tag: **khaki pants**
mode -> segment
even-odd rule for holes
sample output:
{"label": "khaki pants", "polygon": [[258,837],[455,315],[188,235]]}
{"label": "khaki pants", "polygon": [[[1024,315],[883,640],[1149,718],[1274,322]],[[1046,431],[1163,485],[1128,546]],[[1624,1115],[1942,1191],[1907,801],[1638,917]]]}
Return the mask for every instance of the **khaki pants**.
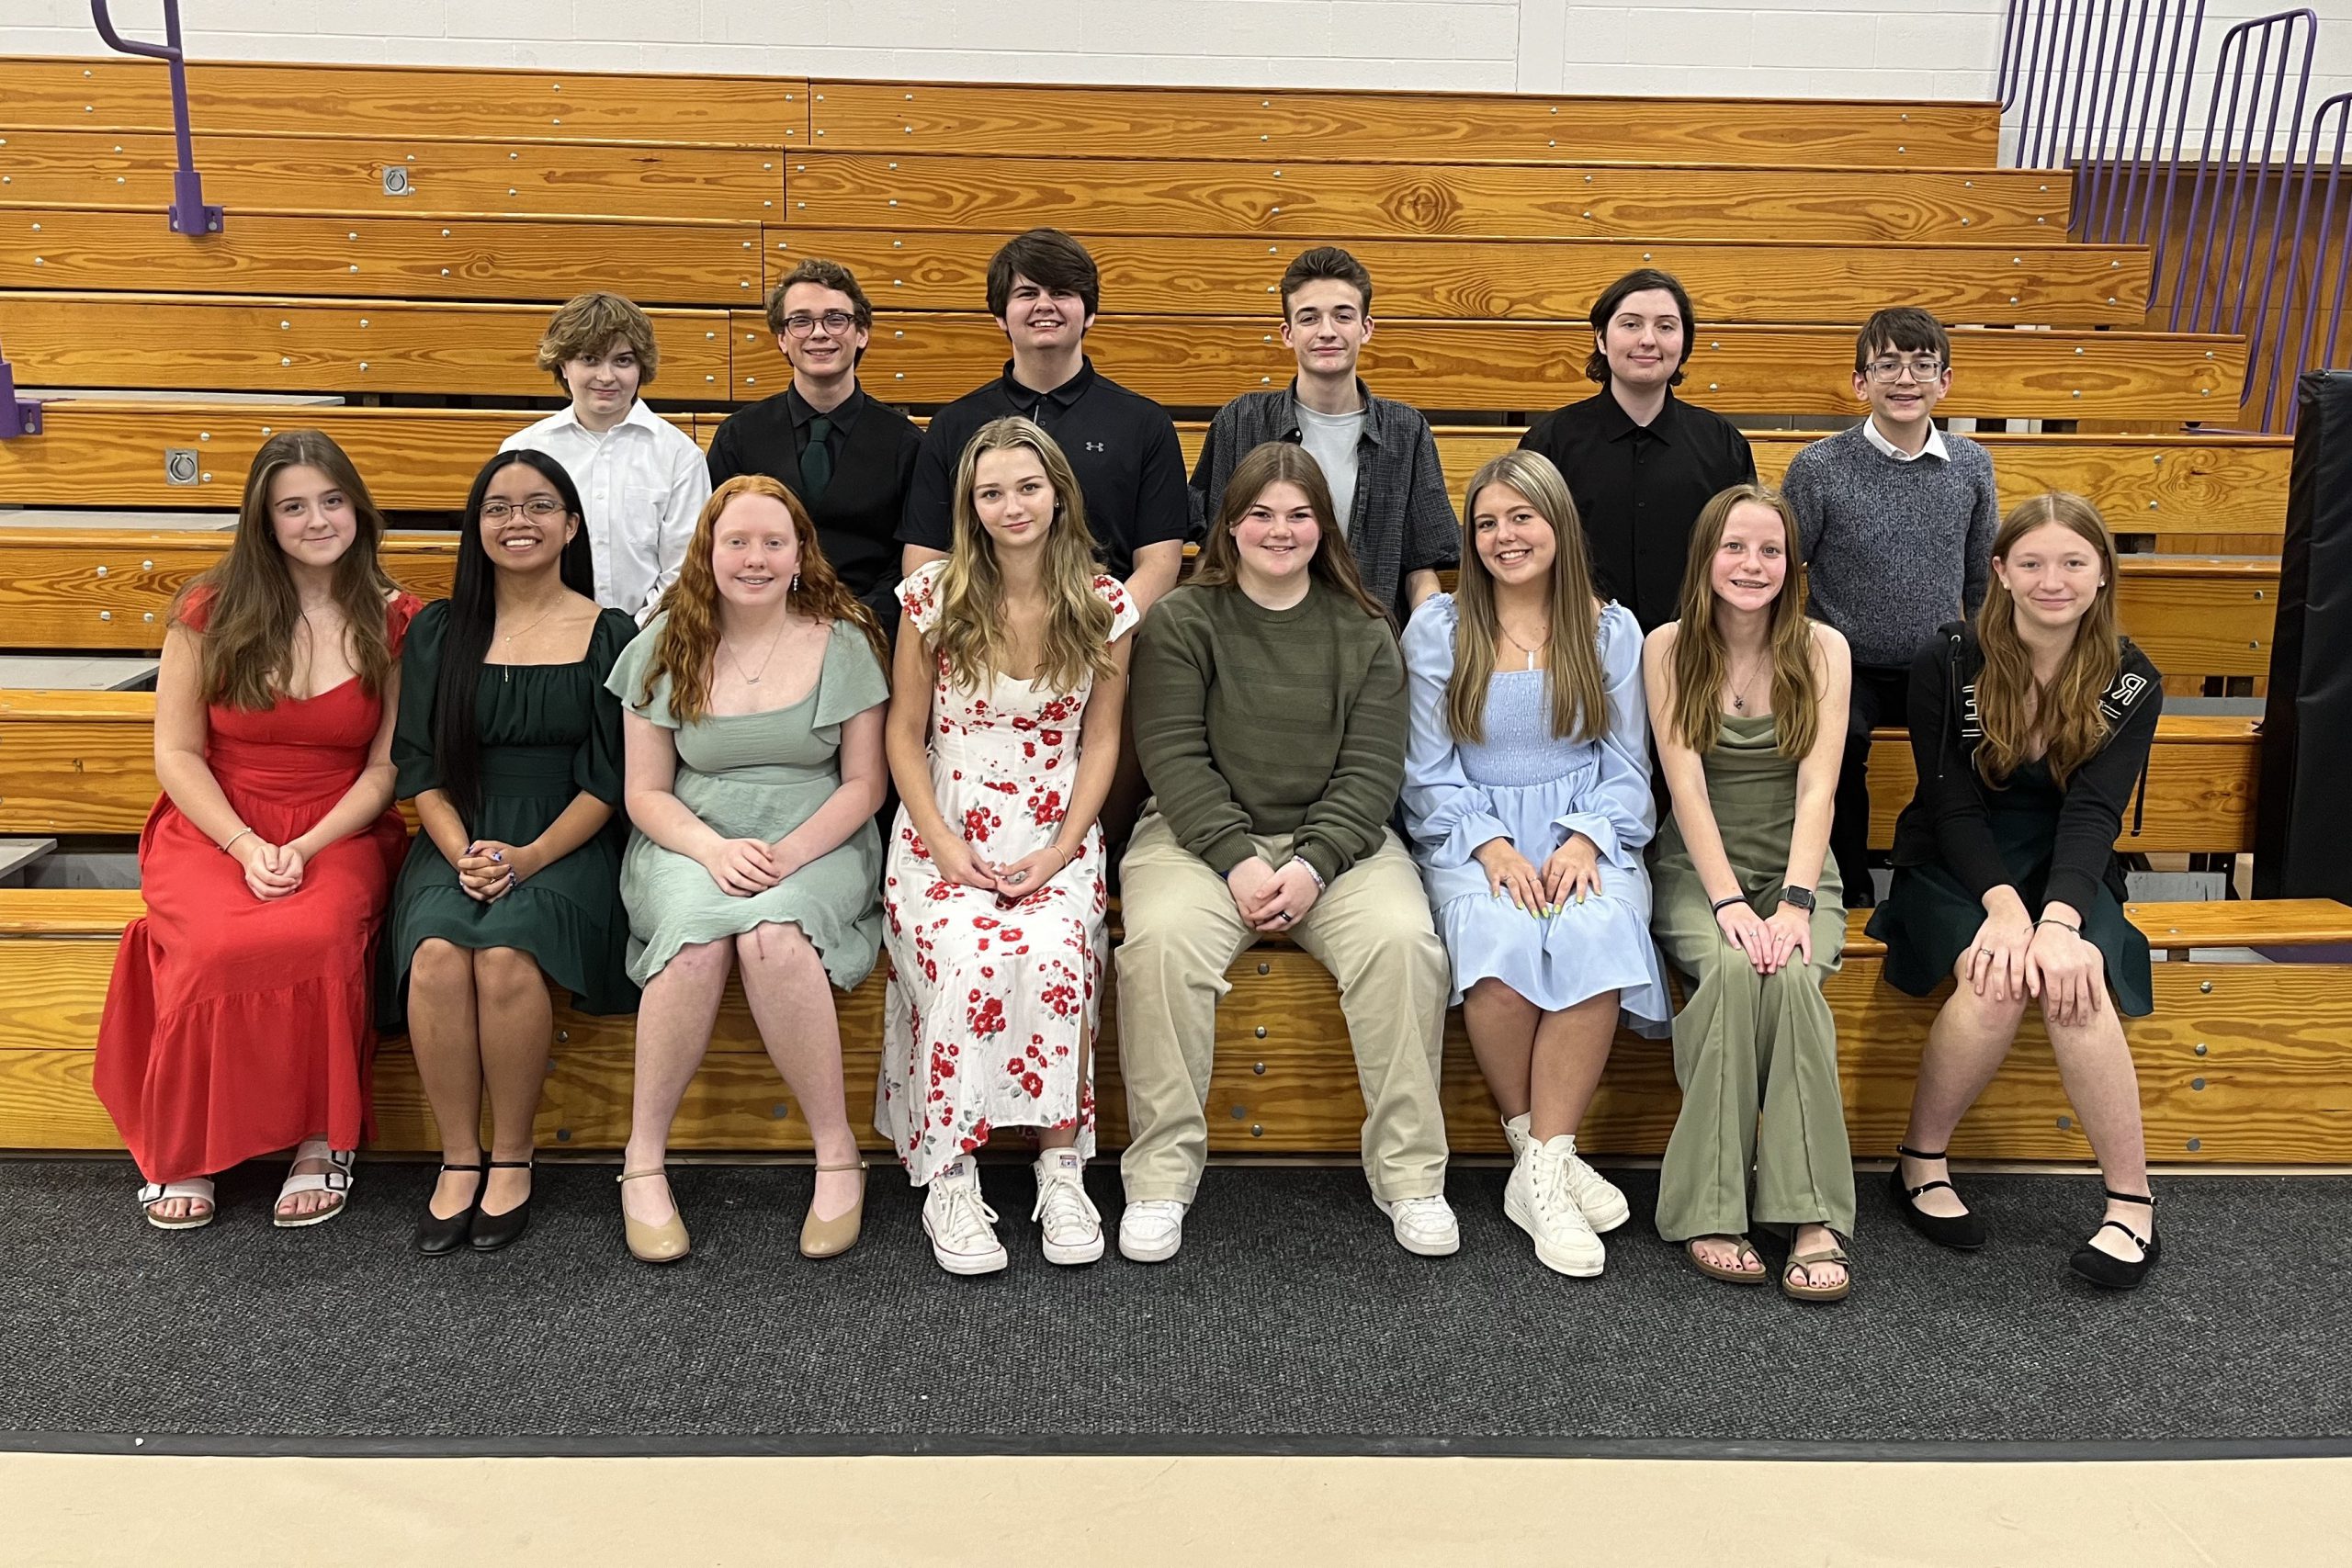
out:
{"label": "khaki pants", "polygon": [[[1116,953],[1119,996],[1117,1055],[1129,1105],[1131,1141],[1121,1162],[1127,1201],[1193,1200],[1206,1158],[1206,1100],[1213,1063],[1216,1006],[1228,987],[1225,970],[1261,936],[1243,922],[1222,877],[1180,844],[1160,815],[1147,809],[1120,866],[1125,937]],[[1289,935],[1337,979],[1368,1115],[1362,1129],[1362,1158],[1374,1194],[1387,1202],[1442,1193],[1447,1151],[1438,1087],[1449,972],[1416,868],[1392,831],[1376,852],[1337,877]],[[1252,837],[1256,852],[1276,867],[1290,859],[1290,837]]]}

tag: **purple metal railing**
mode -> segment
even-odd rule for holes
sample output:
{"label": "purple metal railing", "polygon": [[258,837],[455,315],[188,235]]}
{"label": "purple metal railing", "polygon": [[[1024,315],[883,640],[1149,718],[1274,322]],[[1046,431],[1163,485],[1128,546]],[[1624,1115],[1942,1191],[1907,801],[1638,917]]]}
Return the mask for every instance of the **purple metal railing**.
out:
{"label": "purple metal railing", "polygon": [[[2287,303],[2280,309],[2263,405],[2263,426],[2270,426],[2274,406],[2283,403],[2283,428],[2293,431],[2299,408],[2290,389],[2302,370],[2325,362],[2334,353],[2343,323],[2348,283],[2352,283],[2352,192],[2347,192],[2341,226],[2338,222],[2338,186],[2344,176],[2348,130],[2352,130],[2352,91],[2325,99],[2312,114],[2308,158],[2301,173]],[[2294,326],[2292,278],[2304,264],[2302,245],[2312,190],[2324,181],[2325,192],[2313,238],[2308,284],[2301,299],[2300,337],[2292,355],[2288,353],[2289,336]],[[2332,146],[2323,161],[2326,125],[2332,113],[2336,125]],[[2324,306],[2327,316],[2324,333],[2317,337],[2318,357],[2314,358],[2314,338]],[[2333,267],[2333,289],[2327,284]]]}
{"label": "purple metal railing", "polygon": [[121,37],[111,21],[107,0],[90,0],[94,23],[103,40],[118,51],[167,62],[177,141],[177,164],[174,178],[174,200],[169,210],[170,226],[175,231],[193,235],[220,231],[223,226],[223,209],[204,203],[200,175],[194,165],[190,113],[187,89],[178,0],[162,0],[167,43],[160,46]]}

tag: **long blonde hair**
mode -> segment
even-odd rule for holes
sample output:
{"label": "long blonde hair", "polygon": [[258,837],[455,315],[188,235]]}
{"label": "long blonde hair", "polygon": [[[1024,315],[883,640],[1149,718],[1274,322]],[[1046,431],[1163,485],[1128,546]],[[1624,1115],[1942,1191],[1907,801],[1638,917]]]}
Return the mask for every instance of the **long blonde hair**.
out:
{"label": "long blonde hair", "polygon": [[278,474],[298,465],[321,471],[349,502],[355,522],[354,540],[334,567],[331,595],[345,621],[345,651],[367,695],[380,695],[393,665],[385,608],[397,588],[378,558],[385,521],[351,460],[329,436],[315,429],[283,430],[264,442],[249,471],[234,533],[224,558],[181,591],[170,614],[174,624],[186,625],[191,605],[200,605],[200,684],[205,702],[253,712],[272,707],[291,677],[295,627],[302,620],[299,597],[270,513],[271,486]]}
{"label": "long blonde hair", "polygon": [[637,705],[650,704],[657,682],[665,675],[670,681],[669,708],[681,725],[695,723],[707,713],[713,669],[720,638],[718,617],[720,599],[713,562],[717,525],[728,504],[740,496],[753,495],[775,499],[786,505],[798,546],[797,579],[786,591],[787,608],[821,624],[846,619],[863,632],[883,668],[890,663],[888,646],[874,614],[842,585],[821,551],[812,519],[800,500],[780,482],[765,474],[742,474],[728,479],[713,492],[699,515],[677,576],[660,604],[667,617],[657,635]]}
{"label": "long blonde hair", "polygon": [[940,612],[931,641],[944,659],[954,682],[973,692],[995,672],[1006,671],[1013,647],[1003,603],[1003,579],[993,543],[978,515],[973,495],[978,459],[986,453],[1026,447],[1036,454],[1055,494],[1055,507],[1046,536],[1041,585],[1046,604],[1036,681],[1054,692],[1073,692],[1085,678],[1105,679],[1116,669],[1108,645],[1115,612],[1092,585],[1100,570],[1085,513],[1083,493],[1064,452],[1048,434],[1030,419],[1009,415],[986,423],[967,443],[958,462],[953,502],[953,547],[939,583]]}
{"label": "long blonde hair", "polygon": [[1975,622],[1984,663],[1975,683],[1982,736],[1973,756],[1978,773],[1989,783],[1999,784],[2027,761],[2037,730],[2046,738],[2044,756],[2054,782],[2061,784],[2105,745],[2109,726],[2100,702],[2119,673],[2122,656],[2115,608],[2115,554],[2110,533],[2096,506],[2082,495],[2051,491],[2024,501],[2007,513],[1991,548],[1992,558],[2004,561],[2022,536],[2048,524],[2059,524],[2092,546],[2098,557],[2101,583],[2053,680],[2044,686],[2034,680],[2030,651],[2017,631],[2015,600],[1996,572]]}
{"label": "long blonde hair", "polygon": [[1468,482],[1462,516],[1462,546],[1455,600],[1458,614],[1453,670],[1447,689],[1447,725],[1456,741],[1482,742],[1487,687],[1495,669],[1499,628],[1493,577],[1476,545],[1476,512],[1482,491],[1498,483],[1520,493],[1556,536],[1551,579],[1545,676],[1551,701],[1551,729],[1555,739],[1596,741],[1606,736],[1609,721],[1606,678],[1598,646],[1598,613],[1581,523],[1566,483],[1548,457],[1530,450],[1511,450],[1487,461]]}
{"label": "long blonde hair", "polygon": [[1767,644],[1772,665],[1772,708],[1777,720],[1777,750],[1783,757],[1804,757],[1815,744],[1819,718],[1821,678],[1816,669],[1811,623],[1804,613],[1805,582],[1796,550],[1798,530],[1791,510],[1778,488],[1747,482],[1720,491],[1701,511],[1690,537],[1671,665],[1675,684],[1670,715],[1673,735],[1682,744],[1703,756],[1716,745],[1722,724],[1722,692],[1730,670],[1729,653],[1715,620],[1712,567],[1736,506],[1755,503],[1774,512],[1783,525],[1787,575],[1770,610]]}

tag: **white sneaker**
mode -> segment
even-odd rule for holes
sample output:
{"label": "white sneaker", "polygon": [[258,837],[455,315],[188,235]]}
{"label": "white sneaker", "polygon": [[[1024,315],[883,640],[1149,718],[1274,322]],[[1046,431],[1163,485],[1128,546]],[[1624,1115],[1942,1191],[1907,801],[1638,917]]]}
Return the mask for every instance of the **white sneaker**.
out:
{"label": "white sneaker", "polygon": [[1577,1154],[1574,1136],[1568,1135],[1544,1145],[1565,1145],[1566,1180],[1577,1204],[1595,1233],[1607,1233],[1625,1224],[1630,1215],[1630,1206],[1623,1191],[1595,1170]]}
{"label": "white sneaker", "polygon": [[1530,1148],[1534,1145],[1530,1128],[1531,1113],[1523,1113],[1519,1116],[1503,1120],[1501,1123],[1515,1162],[1523,1162]]}
{"label": "white sneaker", "polygon": [[964,1155],[938,1173],[926,1189],[922,1220],[937,1261],[947,1271],[963,1277],[1001,1271],[1008,1266],[1008,1255],[991,1227],[998,1216],[982,1197],[975,1162]]}
{"label": "white sneaker", "polygon": [[1181,1247],[1186,1203],[1172,1200],[1146,1200],[1128,1202],[1123,1213],[1119,1229],[1119,1248],[1124,1258],[1139,1263],[1158,1263],[1173,1258]]}
{"label": "white sneaker", "polygon": [[1460,1235],[1456,1218],[1443,1195],[1399,1200],[1393,1204],[1374,1197],[1379,1211],[1391,1219],[1395,1239],[1405,1250],[1425,1258],[1449,1256],[1460,1250]]}
{"label": "white sneaker", "polygon": [[1582,1279],[1600,1275],[1605,1263],[1605,1248],[1578,1202],[1571,1183],[1571,1167],[1576,1163],[1572,1138],[1564,1135],[1532,1149],[1528,1160],[1514,1171],[1505,1191],[1505,1214],[1532,1238],[1540,1261],[1558,1273]]}
{"label": "white sneaker", "polygon": [[1072,1148],[1043,1150],[1035,1166],[1038,1194],[1031,1218],[1041,1223],[1042,1247],[1046,1260],[1057,1265],[1089,1264],[1100,1260],[1105,1247],[1100,1213],[1083,1188],[1084,1159]]}

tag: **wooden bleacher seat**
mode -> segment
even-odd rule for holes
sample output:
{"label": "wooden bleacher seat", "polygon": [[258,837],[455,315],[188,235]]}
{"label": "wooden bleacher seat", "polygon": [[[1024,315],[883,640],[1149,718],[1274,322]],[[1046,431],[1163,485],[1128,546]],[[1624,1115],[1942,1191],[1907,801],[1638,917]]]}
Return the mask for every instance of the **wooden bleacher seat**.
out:
{"label": "wooden bleacher seat", "polygon": [[[2133,919],[2173,960],[2155,966],[2156,1014],[2131,1025],[2152,1157],[2167,1163],[2352,1161],[2352,1082],[2334,1069],[2352,1021],[2352,969],[2339,953],[2312,952],[2312,962],[2254,964],[2191,961],[2191,950],[2258,944],[2281,957],[2352,943],[2352,908],[2323,900],[2133,906]],[[96,1028],[121,928],[141,908],[137,893],[0,889],[0,1148],[101,1149],[119,1146],[89,1087]],[[1232,990],[1219,1008],[1216,1066],[1208,1094],[1211,1150],[1221,1155],[1349,1155],[1363,1111],[1333,987],[1320,967],[1296,948],[1272,941],[1242,955],[1227,973]],[[1848,1122],[1858,1154],[1883,1156],[1899,1137],[1933,1003],[1904,997],[1879,982],[1881,949],[1861,933],[1859,914],[1850,919],[1845,965],[1826,989],[1838,1018]],[[681,1108],[672,1146],[679,1151],[805,1151],[808,1138],[731,986],[708,1056]],[[626,1139],[633,1021],[587,1018],[560,1007],[537,1141],[545,1151],[612,1151]],[[1959,1157],[2083,1160],[2089,1156],[2037,1021],[2030,1020],[2008,1063],[1952,1142]],[[1586,1150],[1605,1155],[1656,1155],[1679,1104],[1666,1043],[1622,1037],[1579,1139]],[[436,1146],[412,1058],[397,1041],[379,1053],[375,1074],[379,1149],[419,1152]],[[1456,1016],[1450,1021],[1442,1088],[1455,1152],[1498,1154],[1503,1140]],[[841,1003],[849,1101],[861,1130],[876,1072],[883,977],[878,972]],[[1125,1138],[1114,1006],[1107,1009],[1096,1089],[1106,1151]]]}

